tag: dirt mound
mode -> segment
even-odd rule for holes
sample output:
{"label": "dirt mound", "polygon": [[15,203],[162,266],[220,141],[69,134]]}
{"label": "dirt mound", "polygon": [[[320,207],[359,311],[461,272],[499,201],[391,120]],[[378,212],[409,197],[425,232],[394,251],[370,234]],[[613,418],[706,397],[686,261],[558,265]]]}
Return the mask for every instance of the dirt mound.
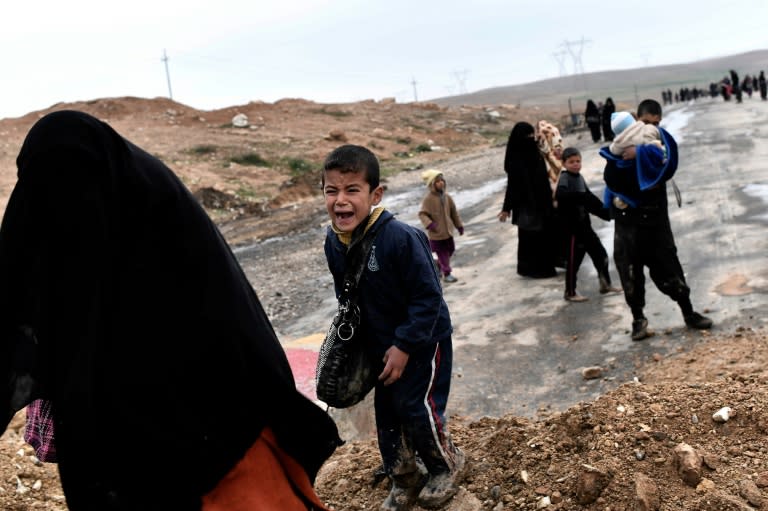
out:
{"label": "dirt mound", "polygon": [[387,100],[340,104],[322,104],[299,99],[287,99],[272,103],[255,102],[212,111],[201,111],[165,98],[152,99],[122,97],[61,104],[17,118],[0,119],[0,207],[4,207],[16,178],[15,160],[26,132],[41,117],[49,112],[66,109],[81,110],[107,122],[124,136],[168,164],[193,192],[198,192],[212,217],[220,222],[242,218],[260,212],[259,203],[267,210],[279,209],[306,201],[319,193],[319,168],[324,157],[334,148],[343,143],[365,145],[380,158],[384,177],[406,169],[418,169],[475,150],[504,142],[513,124],[519,120],[561,119],[564,108],[466,107],[442,107],[429,103],[398,104]]}
{"label": "dirt mound", "polygon": [[[591,402],[579,404],[562,413],[541,414],[535,421],[511,415],[472,422],[453,416],[450,428],[469,460],[461,491],[445,509],[454,511],[531,509],[566,510],[688,510],[713,511],[763,509],[768,483],[765,437],[768,432],[768,334],[743,328],[731,335],[707,338],[690,351],[667,358],[658,357],[640,372],[640,382],[629,382]],[[0,442],[0,508],[6,510],[66,510],[55,464],[38,464],[22,439],[23,413],[18,414]],[[340,448],[322,468],[316,486],[323,500],[338,510],[376,509],[388,492],[388,482],[377,475],[380,459],[375,440],[348,443]],[[715,421],[712,416],[725,407],[732,409],[726,422]],[[147,446],[148,460],[155,447]]]}
{"label": "dirt mound", "polygon": [[[460,492],[446,510],[504,509],[696,510],[761,509],[768,480],[765,439],[768,428],[768,410],[766,333],[741,330],[731,336],[712,338],[689,352],[653,362],[638,382],[630,382],[590,403],[579,404],[562,413],[541,416],[535,421],[513,416],[486,418],[469,424],[460,417],[452,417],[451,428],[458,443],[471,460]],[[376,509],[388,492],[388,482],[375,476],[380,462],[375,440],[344,445],[323,468],[316,485],[321,496],[338,510]],[[731,409],[728,422],[715,422],[713,415],[725,406]]]}

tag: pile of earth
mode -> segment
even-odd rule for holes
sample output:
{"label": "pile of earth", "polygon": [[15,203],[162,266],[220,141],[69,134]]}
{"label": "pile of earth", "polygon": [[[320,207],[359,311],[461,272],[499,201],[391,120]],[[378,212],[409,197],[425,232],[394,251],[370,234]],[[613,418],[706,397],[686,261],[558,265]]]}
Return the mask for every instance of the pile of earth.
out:
{"label": "pile of earth", "polygon": [[[468,463],[459,494],[445,508],[450,511],[543,509],[554,510],[696,510],[719,511],[764,509],[768,484],[768,446],[764,443],[768,427],[768,352],[766,332],[742,328],[725,336],[703,336],[693,348],[665,358],[657,354],[638,370],[638,381],[627,383],[591,402],[580,403],[561,413],[540,412],[536,419],[508,416],[471,421],[451,416],[450,427],[458,445],[467,453]],[[54,464],[40,464],[23,440],[23,410],[0,440],[0,509],[11,511],[31,510],[64,511],[66,507]],[[337,510],[377,509],[388,492],[388,482],[377,477],[380,461],[375,439],[345,443],[325,464],[318,477],[316,487],[323,500]],[[146,445],[147,463],[161,462],[161,445]],[[712,416],[725,407],[731,408],[727,422],[716,422]]]}
{"label": "pile of earth", "polygon": [[[469,460],[460,492],[446,508],[451,511],[532,509],[621,511],[626,510],[705,510],[716,511],[764,509],[768,506],[768,446],[764,443],[768,427],[768,351],[765,332],[743,329],[723,337],[705,337],[690,351],[667,358],[657,355],[639,370],[639,381],[629,382],[591,402],[578,404],[561,413],[540,412],[535,421],[510,415],[469,422],[461,417],[451,417],[450,429]],[[377,476],[380,460],[375,440],[344,445],[323,468],[316,484],[323,499],[339,510],[377,509],[389,490],[389,483]],[[721,423],[712,417],[724,407],[730,408],[729,419]]]}

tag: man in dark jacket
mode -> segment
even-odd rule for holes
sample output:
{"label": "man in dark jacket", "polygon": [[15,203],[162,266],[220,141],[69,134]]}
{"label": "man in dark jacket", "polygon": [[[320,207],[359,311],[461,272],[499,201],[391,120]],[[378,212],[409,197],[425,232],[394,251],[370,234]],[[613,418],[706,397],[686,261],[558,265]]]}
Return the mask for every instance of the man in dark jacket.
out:
{"label": "man in dark jacket", "polygon": [[[712,320],[694,311],[690,299],[690,292],[677,253],[668,213],[666,182],[674,176],[678,162],[677,145],[673,137],[663,128],[658,127],[666,150],[665,158],[661,159],[653,157],[661,150],[651,145],[632,146],[625,151],[622,157],[613,156],[607,148],[601,149],[600,154],[607,160],[604,172],[604,179],[606,183],[606,199],[615,222],[614,245],[614,260],[621,279],[626,301],[631,308],[633,319],[631,336],[633,340],[643,340],[654,333],[647,328],[648,323],[643,311],[645,304],[645,284],[644,267],[648,267],[651,278],[659,290],[679,304],[686,326],[697,329],[709,329],[712,325]],[[638,120],[659,126],[662,115],[661,104],[648,98],[640,103],[637,114]]]}

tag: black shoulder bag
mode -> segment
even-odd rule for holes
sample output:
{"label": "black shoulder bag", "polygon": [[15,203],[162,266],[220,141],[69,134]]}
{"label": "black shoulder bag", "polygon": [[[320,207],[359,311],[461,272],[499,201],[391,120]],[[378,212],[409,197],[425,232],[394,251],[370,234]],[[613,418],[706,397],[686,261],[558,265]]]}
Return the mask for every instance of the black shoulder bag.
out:
{"label": "black shoulder bag", "polygon": [[347,254],[348,263],[344,278],[343,288],[338,300],[338,307],[326,336],[320,348],[316,371],[316,393],[319,400],[334,408],[346,408],[358,403],[375,387],[378,375],[368,350],[367,342],[360,334],[360,312],[357,302],[357,286],[368,260],[378,229],[389,219],[385,219],[376,226],[376,232],[372,229],[365,233],[360,241],[352,244]]}

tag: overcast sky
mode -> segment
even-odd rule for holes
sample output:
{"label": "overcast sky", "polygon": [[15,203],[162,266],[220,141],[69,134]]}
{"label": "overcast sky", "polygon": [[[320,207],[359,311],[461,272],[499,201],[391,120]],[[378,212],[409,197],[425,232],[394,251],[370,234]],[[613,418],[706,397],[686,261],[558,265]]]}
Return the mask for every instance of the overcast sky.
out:
{"label": "overcast sky", "polygon": [[[574,57],[567,52],[568,46],[580,60],[585,72],[679,63],[768,48],[768,0],[725,2],[678,0],[643,0],[643,11],[626,1],[549,1],[485,0],[454,2],[427,0],[133,0],[125,3],[100,0],[29,0],[5,2],[0,13],[1,83],[0,118],[18,116],[62,102],[121,96],[156,97],[169,95],[168,76],[173,100],[204,110],[243,104],[253,100],[273,101],[290,96],[325,102],[342,102],[393,97],[402,102],[427,99],[498,86],[518,84],[574,73]],[[166,51],[169,75],[161,58]]]}

